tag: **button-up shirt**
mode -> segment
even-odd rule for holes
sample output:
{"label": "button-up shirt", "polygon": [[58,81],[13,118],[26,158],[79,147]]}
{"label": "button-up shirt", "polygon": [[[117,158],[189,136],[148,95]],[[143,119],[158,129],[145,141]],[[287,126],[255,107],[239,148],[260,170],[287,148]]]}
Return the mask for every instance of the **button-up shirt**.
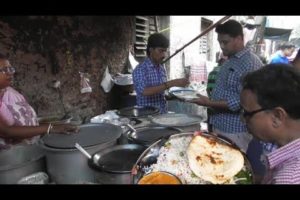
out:
{"label": "button-up shirt", "polygon": [[268,165],[269,163],[268,170],[269,170],[264,180],[263,179],[263,183],[268,184],[300,184],[300,139],[297,139],[284,146],[277,149],[267,155]]}
{"label": "button-up shirt", "polygon": [[242,77],[249,72],[259,69],[263,65],[260,59],[253,53],[248,48],[244,48],[244,49],[232,56],[225,62],[221,68],[217,79],[215,88],[213,89],[211,99],[217,101],[226,101],[230,111],[217,111],[211,116],[210,121],[213,127],[227,133],[234,133],[247,132],[246,126],[241,120],[238,112],[240,108],[240,93],[242,88],[241,81]]}
{"label": "button-up shirt", "polygon": [[150,87],[157,86],[162,84],[167,81],[166,71],[164,66],[160,64],[161,65],[154,65],[150,59],[146,58],[144,62],[137,66],[133,72],[133,81],[135,90],[137,94],[137,105],[140,106],[154,106],[160,109],[160,113],[166,113],[167,111],[167,103],[164,95],[164,91],[161,92],[153,95],[147,96],[143,95],[143,92],[145,88]]}

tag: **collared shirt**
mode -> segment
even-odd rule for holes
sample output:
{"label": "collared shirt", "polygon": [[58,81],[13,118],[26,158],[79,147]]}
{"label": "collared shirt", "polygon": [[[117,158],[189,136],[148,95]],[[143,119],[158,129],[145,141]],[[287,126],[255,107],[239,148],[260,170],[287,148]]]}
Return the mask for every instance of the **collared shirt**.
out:
{"label": "collared shirt", "polygon": [[222,66],[218,75],[215,88],[213,89],[211,99],[218,101],[222,100],[226,101],[230,111],[217,111],[211,116],[210,121],[213,127],[227,133],[234,133],[247,132],[246,126],[241,120],[238,112],[240,109],[240,93],[242,88],[241,81],[242,77],[249,72],[259,69],[263,65],[260,59],[253,53],[248,48],[244,48],[244,49],[234,55],[227,60]]}
{"label": "collared shirt", "polygon": [[210,96],[212,91],[215,86],[216,80],[221,67],[222,66],[217,66],[209,73],[208,77],[207,86],[207,90],[206,88],[208,96]]}
{"label": "collared shirt", "polygon": [[261,143],[265,152],[269,152],[268,153],[273,151],[279,147],[275,144],[273,143],[268,143],[261,141]]}
{"label": "collared shirt", "polygon": [[300,139],[298,139],[293,141],[288,144],[277,149],[267,155],[268,165],[269,163],[268,170],[269,170],[267,174],[267,175],[263,181],[263,183],[268,184],[300,184]]}
{"label": "collared shirt", "polygon": [[164,91],[160,92],[160,93],[149,96],[144,96],[143,93],[144,89],[148,87],[151,87],[160,85],[167,81],[166,71],[163,65],[161,65],[155,66],[149,58],[146,58],[145,61],[136,67],[132,74],[133,76],[133,81],[136,93],[137,93],[137,105],[140,106],[154,106],[160,109],[160,113],[166,113],[167,111],[167,103],[164,95]]}

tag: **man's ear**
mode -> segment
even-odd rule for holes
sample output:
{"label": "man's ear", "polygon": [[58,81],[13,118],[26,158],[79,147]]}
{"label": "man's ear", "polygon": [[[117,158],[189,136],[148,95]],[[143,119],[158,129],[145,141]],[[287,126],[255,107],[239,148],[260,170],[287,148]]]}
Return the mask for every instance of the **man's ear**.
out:
{"label": "man's ear", "polygon": [[238,41],[243,40],[245,39],[240,35],[239,35],[235,37],[233,37],[234,41]]}
{"label": "man's ear", "polygon": [[272,112],[273,113],[272,116],[272,123],[275,128],[278,128],[285,120],[287,116],[287,114],[285,110],[281,107],[277,107],[273,109]]}

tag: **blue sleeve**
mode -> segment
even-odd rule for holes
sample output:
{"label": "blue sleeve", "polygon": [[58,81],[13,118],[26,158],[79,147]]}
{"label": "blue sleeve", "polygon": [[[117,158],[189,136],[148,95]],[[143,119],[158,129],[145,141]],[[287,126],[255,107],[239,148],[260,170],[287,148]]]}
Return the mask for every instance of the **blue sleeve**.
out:
{"label": "blue sleeve", "polygon": [[226,92],[227,94],[225,98],[226,98],[228,109],[232,111],[236,111],[240,109],[240,98],[241,84],[240,79],[241,75],[241,71],[231,69],[229,74],[228,72],[228,74],[226,83],[223,84],[227,84],[228,91]]}
{"label": "blue sleeve", "polygon": [[144,90],[146,86],[146,78],[145,73],[143,69],[143,68],[138,66],[133,72],[133,82],[135,90],[137,94],[138,95],[142,95]]}
{"label": "blue sleeve", "polygon": [[240,97],[239,93],[233,93],[233,95],[230,95],[227,100],[227,103],[229,110],[234,111],[238,111],[240,108]]}
{"label": "blue sleeve", "polygon": [[274,57],[271,61],[270,64],[279,63],[281,63],[281,59],[277,56],[278,57]]}

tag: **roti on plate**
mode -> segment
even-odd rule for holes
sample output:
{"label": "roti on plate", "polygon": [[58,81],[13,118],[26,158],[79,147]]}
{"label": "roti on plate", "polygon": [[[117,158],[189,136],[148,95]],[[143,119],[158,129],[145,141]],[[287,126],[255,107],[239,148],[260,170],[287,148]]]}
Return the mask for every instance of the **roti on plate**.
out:
{"label": "roti on plate", "polygon": [[187,150],[187,154],[189,165],[194,174],[206,181],[208,181],[214,184],[221,184],[231,179],[243,168],[244,164],[244,158],[241,152],[235,149],[228,145],[222,143],[212,138],[208,138],[200,135],[196,135],[192,140],[189,145]]}

